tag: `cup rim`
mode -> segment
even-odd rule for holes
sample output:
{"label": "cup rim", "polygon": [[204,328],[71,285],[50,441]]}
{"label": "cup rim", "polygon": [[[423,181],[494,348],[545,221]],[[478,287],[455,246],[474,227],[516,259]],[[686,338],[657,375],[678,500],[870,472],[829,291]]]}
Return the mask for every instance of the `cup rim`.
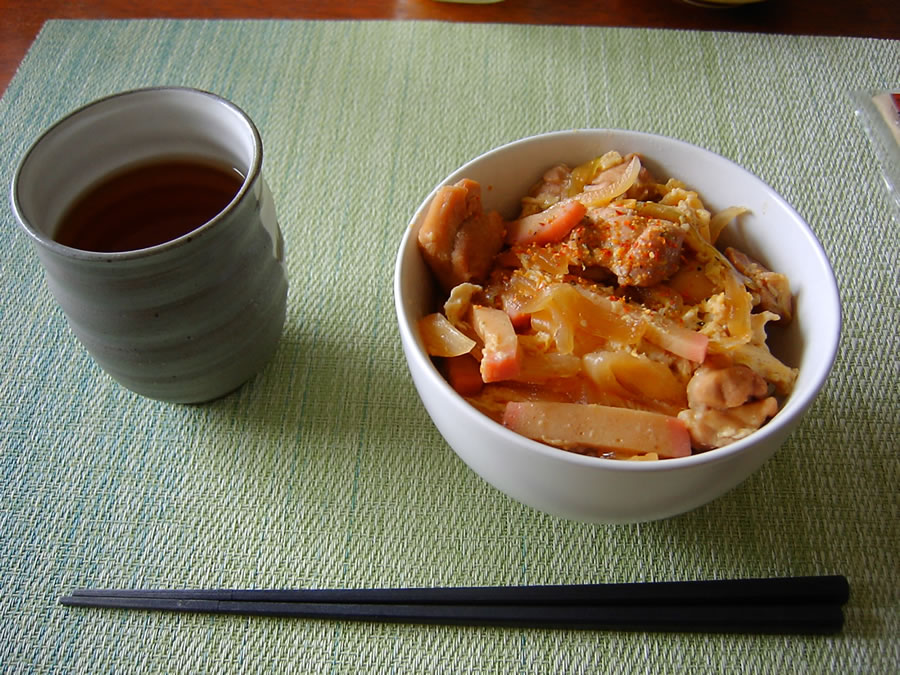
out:
{"label": "cup rim", "polygon": [[[140,259],[184,245],[207,232],[232,212],[236,205],[242,201],[260,174],[263,158],[263,148],[261,134],[250,116],[235,103],[213,92],[197,88],[184,86],[156,86],[136,88],[118,92],[92,100],[72,110],[43,130],[28,147],[17,166],[12,179],[10,198],[13,212],[22,229],[42,247],[65,257],[89,261],[120,261]],[[176,92],[209,98],[233,111],[247,126],[251,133],[253,151],[247,174],[238,190],[226,206],[212,218],[196,228],[180,236],[150,247],[125,251],[104,252],[81,249],[64,245],[36,229],[25,216],[19,200],[20,176],[30,158],[40,144],[64,125],[91,109],[119,98],[147,95],[155,92]]]}

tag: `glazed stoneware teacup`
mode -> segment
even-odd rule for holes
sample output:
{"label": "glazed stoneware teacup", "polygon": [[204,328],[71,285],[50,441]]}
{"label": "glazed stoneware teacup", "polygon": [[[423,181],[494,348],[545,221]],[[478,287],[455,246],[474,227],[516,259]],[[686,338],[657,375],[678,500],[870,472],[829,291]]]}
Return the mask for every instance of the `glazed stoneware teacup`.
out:
{"label": "glazed stoneware teacup", "polygon": [[140,395],[171,402],[194,403],[214,399],[233,391],[259,371],[273,355],[284,325],[287,292],[282,239],[271,194],[262,176],[262,141],[253,121],[235,105],[211,93],[187,88],[152,88],[122,93],[91,103],[57,122],[32,145],[19,165],[12,186],[12,203],[17,219],[33,243],[51,292],[66,316],[71,329],[99,365],[115,380]]}

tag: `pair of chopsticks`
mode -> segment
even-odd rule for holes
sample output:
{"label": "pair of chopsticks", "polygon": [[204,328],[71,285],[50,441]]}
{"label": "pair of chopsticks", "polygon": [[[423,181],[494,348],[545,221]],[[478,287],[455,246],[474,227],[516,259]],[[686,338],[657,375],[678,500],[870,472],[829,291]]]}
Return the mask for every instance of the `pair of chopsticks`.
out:
{"label": "pair of chopsticks", "polygon": [[840,631],[844,620],[842,606],[849,598],[849,584],[843,575],[755,579],[541,586],[350,589],[260,590],[81,589],[59,599],[66,606],[307,618],[437,624],[480,625],[658,632],[770,633],[828,634]]}

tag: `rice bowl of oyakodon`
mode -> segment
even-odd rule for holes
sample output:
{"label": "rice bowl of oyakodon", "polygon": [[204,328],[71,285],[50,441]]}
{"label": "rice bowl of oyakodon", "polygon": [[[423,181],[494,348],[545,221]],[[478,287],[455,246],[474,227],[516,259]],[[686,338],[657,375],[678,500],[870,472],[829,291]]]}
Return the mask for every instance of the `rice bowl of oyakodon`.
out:
{"label": "rice bowl of oyakodon", "polygon": [[516,500],[552,515],[593,522],[640,522],[678,515],[718,498],[742,482],[776,452],[809,409],[832,368],[840,335],[840,304],[833,271],[813,231],[787,202],[754,175],[717,154],[675,139],[632,131],[588,129],[547,133],[509,143],[471,160],[436,186],[417,209],[401,241],[395,268],[394,295],[402,346],[415,387],[435,426],[455,453],[484,480]]}

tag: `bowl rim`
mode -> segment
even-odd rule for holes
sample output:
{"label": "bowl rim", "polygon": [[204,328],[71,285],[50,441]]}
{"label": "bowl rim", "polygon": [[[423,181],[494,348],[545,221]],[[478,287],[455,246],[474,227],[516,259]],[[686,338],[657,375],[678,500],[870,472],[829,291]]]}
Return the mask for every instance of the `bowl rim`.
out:
{"label": "bowl rim", "polygon": [[[501,439],[520,445],[523,451],[534,453],[551,460],[587,467],[627,472],[652,472],[677,470],[721,462],[758,447],[769,438],[789,433],[795,420],[803,416],[819,394],[833,368],[840,342],[842,319],[840,295],[833,268],[820,241],[804,218],[778,192],[749,170],[713,151],[677,138],[634,130],[598,127],[556,130],[527,136],[490,149],[470,159],[449,174],[430,190],[409,219],[400,242],[394,266],[393,291],[399,330],[411,373],[415,367],[443,393],[448,405],[490,433],[498,434]],[[835,320],[826,328],[829,334],[825,336],[828,351],[803,392],[791,394],[773,418],[757,431],[734,443],[685,457],[646,462],[618,460],[579,454],[536,441],[511,430],[480,412],[451,387],[424,350],[421,340],[410,328],[414,324],[406,314],[403,304],[404,295],[402,281],[406,258],[419,252],[415,244],[416,224],[440,188],[457,179],[475,164],[517,146],[555,138],[567,137],[574,133],[607,134],[624,138],[637,138],[670,144],[708,155],[711,159],[728,164],[764,190],[772,199],[800,228],[816,257],[816,261],[826,272],[828,291]]]}

